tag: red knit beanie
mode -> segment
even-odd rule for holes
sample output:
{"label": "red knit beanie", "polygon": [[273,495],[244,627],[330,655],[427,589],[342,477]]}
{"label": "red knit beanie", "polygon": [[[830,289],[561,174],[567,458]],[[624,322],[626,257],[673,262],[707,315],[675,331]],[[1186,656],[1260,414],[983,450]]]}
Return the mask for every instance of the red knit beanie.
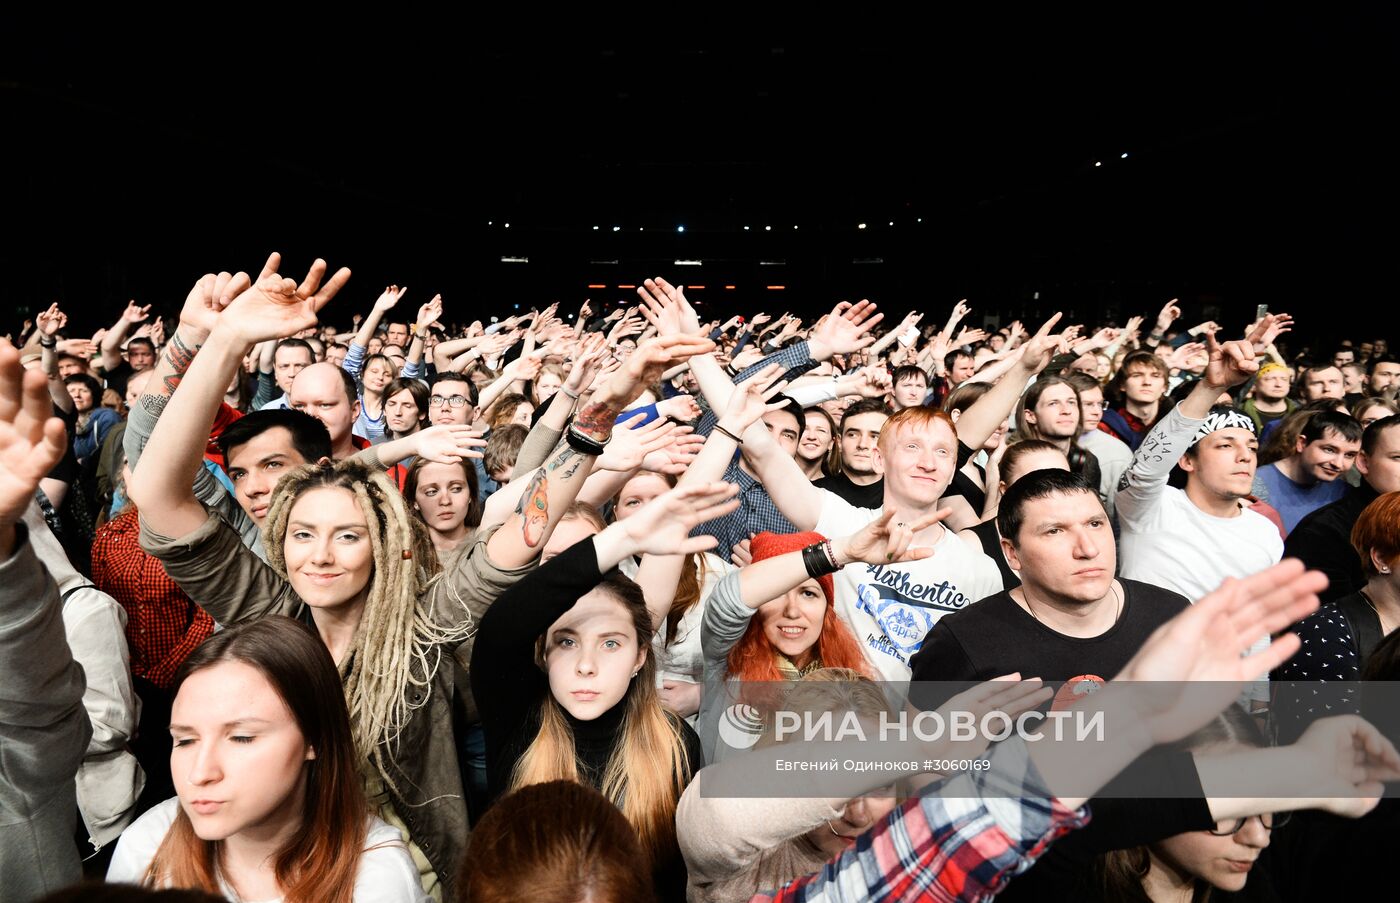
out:
{"label": "red knit beanie", "polygon": [[[762,532],[751,538],[750,547],[753,563],[788,553],[801,550],[815,543],[821,542],[826,538],[817,532],[804,532],[785,534]],[[825,594],[829,606],[834,600],[834,584],[831,574],[816,578]]]}

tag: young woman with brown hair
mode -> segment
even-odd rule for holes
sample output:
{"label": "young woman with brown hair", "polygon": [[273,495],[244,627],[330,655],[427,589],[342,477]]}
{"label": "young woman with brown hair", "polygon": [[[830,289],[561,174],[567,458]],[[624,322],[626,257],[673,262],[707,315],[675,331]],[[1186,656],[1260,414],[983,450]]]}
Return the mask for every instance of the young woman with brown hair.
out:
{"label": "young woman with brown hair", "polygon": [[362,793],[350,721],[336,668],[324,644],[305,626],[283,617],[273,617],[218,632],[194,651],[176,675],[170,729],[174,742],[170,763],[178,795],[147,812],[123,833],[108,873],[109,881],[205,890],[244,900],[278,899],[292,903],[425,899],[414,864],[397,830],[370,813]]}

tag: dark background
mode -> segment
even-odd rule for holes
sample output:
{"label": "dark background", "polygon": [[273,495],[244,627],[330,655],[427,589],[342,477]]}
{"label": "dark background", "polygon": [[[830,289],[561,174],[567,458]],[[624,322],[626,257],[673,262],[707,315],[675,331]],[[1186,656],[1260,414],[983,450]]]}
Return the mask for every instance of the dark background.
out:
{"label": "dark background", "polygon": [[431,19],[401,21],[350,41],[284,27],[212,47],[208,35],[184,42],[58,32],[6,56],[0,90],[7,192],[0,274],[7,315],[25,316],[58,299],[84,330],[108,323],[129,297],[174,314],[190,283],[207,269],[254,269],[276,248],[298,275],[316,254],[356,272],[328,319],[343,326],[389,282],[409,285],[409,307],[441,291],[449,320],[463,321],[547,302],[616,301],[649,274],[684,282],[712,314],[820,310],[840,299],[868,297],[895,313],[918,307],[937,320],[962,296],[982,315],[1008,320],[1065,308],[1073,321],[1120,320],[1179,295],[1189,320],[1248,321],[1259,303],[1298,315],[1310,338],[1363,337],[1394,331],[1396,33],[1389,16],[1325,4],[1305,13],[1256,4],[1199,10],[1029,12],[1004,7],[969,16],[852,22],[820,18],[772,28],[695,9],[691,27],[618,28],[590,22],[478,23],[468,34]]}

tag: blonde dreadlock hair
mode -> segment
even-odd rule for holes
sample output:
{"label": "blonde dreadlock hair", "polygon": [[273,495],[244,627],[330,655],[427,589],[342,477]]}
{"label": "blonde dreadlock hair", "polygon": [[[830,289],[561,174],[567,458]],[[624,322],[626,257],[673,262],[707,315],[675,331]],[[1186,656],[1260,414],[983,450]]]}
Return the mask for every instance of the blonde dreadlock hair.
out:
{"label": "blonde dreadlock hair", "polygon": [[[287,577],[284,546],[291,510],[302,494],[316,488],[340,488],[352,494],[367,523],[374,564],[362,615],[347,655],[339,665],[357,753],[374,765],[391,788],[396,786],[381,752],[382,745],[396,739],[412,711],[424,703],[442,657],[441,644],[462,642],[476,631],[474,622],[446,627],[435,622],[418,603],[440,566],[425,526],[410,511],[403,497],[384,473],[357,461],[303,465],[285,475],[277,484],[263,535],[269,563],[280,576]],[[407,700],[411,687],[424,690],[416,706]]]}

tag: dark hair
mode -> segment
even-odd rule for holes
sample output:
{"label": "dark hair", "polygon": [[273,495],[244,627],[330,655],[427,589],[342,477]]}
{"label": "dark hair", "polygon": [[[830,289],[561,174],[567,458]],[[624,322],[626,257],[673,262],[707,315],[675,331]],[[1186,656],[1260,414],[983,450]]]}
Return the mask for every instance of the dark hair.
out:
{"label": "dark hair", "polygon": [[522,787],[499,801],[475,825],[457,877],[460,903],[509,903],[526,897],[543,900],[573,900],[584,896],[599,903],[645,902],[655,900],[649,860],[631,824],[612,801],[593,788],[576,782],[557,780]]}
{"label": "dark hair", "polygon": [[434,374],[429,384],[429,390],[434,389],[440,382],[461,382],[467,386],[466,396],[471,407],[476,407],[479,402],[479,390],[469,377],[462,372],[450,371],[442,371]]}
{"label": "dark hair", "polygon": [[1360,423],[1348,414],[1332,411],[1324,411],[1316,414],[1305,423],[1299,434],[1308,444],[1322,439],[1329,430],[1334,432],[1344,440],[1352,442],[1360,442],[1364,436]]}
{"label": "dark hair", "polygon": [[304,340],[295,338],[288,338],[278,342],[274,349],[274,362],[276,353],[286,348],[297,348],[304,349],[307,353],[311,363],[316,362],[316,356],[314,350],[311,345]]}
{"label": "dark hair", "polygon": [[1024,508],[1029,502],[1057,495],[1076,493],[1087,493],[1100,502],[1098,492],[1080,475],[1056,469],[1044,469],[1026,474],[1008,488],[999,505],[997,523],[1001,536],[1017,547],[1019,538],[1019,531],[1023,523]]}
{"label": "dark hair", "polygon": [[1391,356],[1373,357],[1367,364],[1367,376],[1373,375],[1377,367],[1382,364],[1395,365],[1400,365],[1400,359]]}
{"label": "dark hair", "polygon": [[903,365],[894,369],[892,376],[892,385],[897,386],[902,380],[914,377],[918,377],[927,385],[930,381],[926,372],[921,368],[915,365]]}
{"label": "dark hair", "polygon": [[153,341],[146,337],[143,336],[130,339],[127,343],[127,348],[128,352],[133,345],[143,345],[147,347],[153,355],[155,352],[155,345]]}
{"label": "dark hair", "polygon": [[796,424],[796,429],[799,440],[805,427],[805,415],[803,407],[795,400],[786,395],[779,395],[774,401],[781,400],[784,406],[776,411],[784,412],[794,417]]}
{"label": "dark hair", "polygon": [[942,406],[944,410],[950,414],[954,411],[962,412],[967,410],[992,388],[992,383],[984,382],[966,382],[949,393]]}
{"label": "dark hair", "polygon": [[508,424],[492,431],[483,453],[483,465],[489,477],[499,470],[508,470],[513,468],[529,431],[525,426],[517,424]]}
{"label": "dark hair", "polygon": [[1373,454],[1383,432],[1391,428],[1400,426],[1400,415],[1392,415],[1371,423],[1364,431],[1362,435],[1362,452],[1369,456]]}
{"label": "dark hair", "polygon": [[1103,386],[1097,379],[1079,371],[1066,371],[1062,377],[1067,381],[1081,394],[1087,391],[1102,390]]}
{"label": "dark hair", "polygon": [[[387,384],[383,392],[382,401],[387,404],[388,400],[403,391],[408,391],[412,397],[419,411],[419,423],[420,427],[427,423],[429,412],[429,391],[422,381],[414,378],[397,377]],[[390,438],[400,438],[388,429],[386,420],[386,435]]]}
{"label": "dark hair", "polygon": [[956,349],[946,354],[944,360],[944,366],[947,371],[951,371],[955,365],[958,358],[967,358],[976,361],[973,355],[961,349]]}
{"label": "dark hair", "polygon": [[94,408],[100,406],[104,388],[96,378],[87,373],[73,373],[63,378],[64,385],[80,384],[88,388],[92,395]]}
{"label": "dark hair", "polygon": [[848,407],[843,413],[840,424],[840,432],[844,433],[847,422],[853,417],[870,413],[879,413],[888,417],[892,415],[885,401],[880,398],[863,398]]}
{"label": "dark hair", "polygon": [[1319,413],[1334,411],[1341,400],[1329,397],[1316,400],[1299,405],[1296,409],[1279,420],[1261,448],[1258,459],[1258,466],[1263,466],[1288,457],[1295,453],[1297,439],[1308,422]]}
{"label": "dark hair", "polygon": [[1046,440],[1036,439],[1022,439],[1008,445],[1003,453],[999,469],[1000,475],[1004,482],[1007,475],[1017,468],[1022,457],[1041,452],[1054,452],[1064,457],[1064,453],[1055,444]]}
{"label": "dark hair", "polygon": [[[470,530],[480,525],[483,513],[477,470],[474,461],[464,459],[457,462],[464,474],[464,480],[471,497],[464,523]],[[416,502],[416,493],[421,469],[435,462],[418,455],[406,474],[402,495],[412,510],[426,525],[427,520]]]}
{"label": "dark hair", "polygon": [[313,463],[332,456],[332,447],[328,431],[323,423],[305,412],[286,408],[268,408],[247,414],[226,427],[215,442],[227,464],[232,449],[247,443],[268,430],[276,428],[285,428],[291,436],[292,446],[305,463]]}

